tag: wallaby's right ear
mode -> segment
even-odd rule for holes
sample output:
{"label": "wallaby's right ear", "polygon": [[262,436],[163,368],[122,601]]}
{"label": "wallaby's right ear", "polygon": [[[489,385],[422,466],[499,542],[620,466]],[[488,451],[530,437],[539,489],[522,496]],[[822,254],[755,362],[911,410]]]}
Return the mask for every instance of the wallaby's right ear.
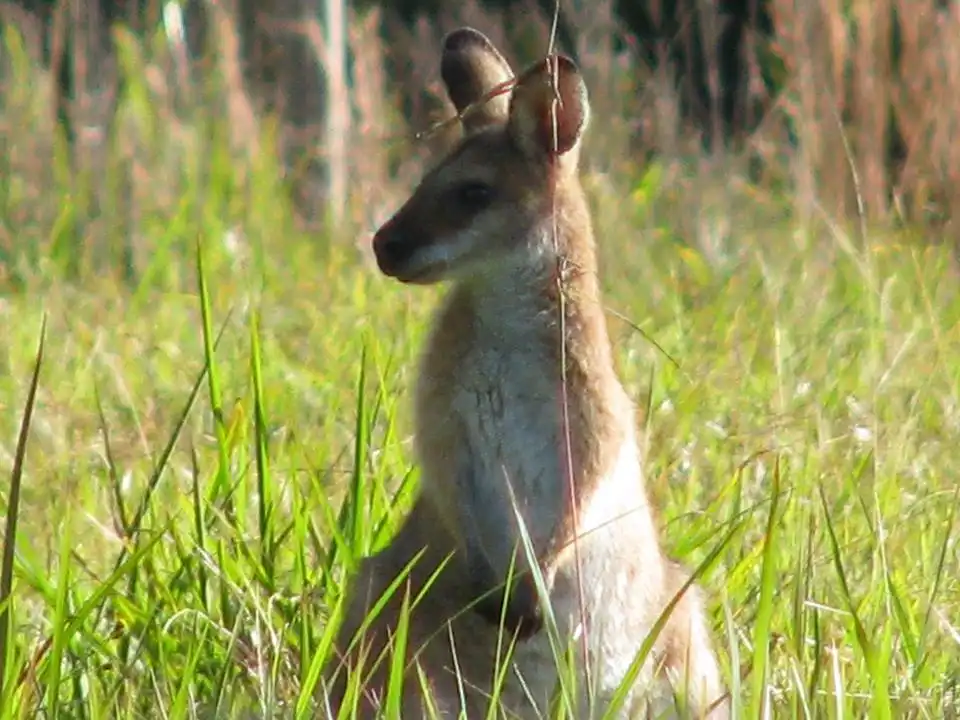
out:
{"label": "wallaby's right ear", "polygon": [[[513,73],[509,65],[487,37],[478,31],[468,27],[463,27],[448,34],[444,40],[441,65],[441,74],[451,100],[459,113],[478,101],[497,86],[512,79]],[[471,109],[463,118],[464,129],[469,133],[493,123],[507,120],[510,93],[506,91]]]}
{"label": "wallaby's right ear", "polygon": [[515,142],[527,155],[556,157],[564,155],[577,145],[589,121],[589,104],[586,86],[575,63],[568,56],[552,55],[529,68],[517,81],[510,106],[508,129]]}

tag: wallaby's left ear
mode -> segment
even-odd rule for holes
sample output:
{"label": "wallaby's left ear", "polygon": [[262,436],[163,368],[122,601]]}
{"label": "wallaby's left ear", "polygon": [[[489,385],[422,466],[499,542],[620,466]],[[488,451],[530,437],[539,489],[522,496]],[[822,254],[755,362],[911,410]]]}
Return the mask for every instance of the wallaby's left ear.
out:
{"label": "wallaby's left ear", "polygon": [[441,66],[441,75],[451,100],[459,113],[463,113],[468,107],[473,106],[472,110],[461,119],[468,134],[493,123],[503,123],[508,113],[507,92],[499,94],[478,105],[482,98],[499,85],[512,79],[513,73],[508,63],[488,38],[480,32],[470,27],[463,27],[448,34],[444,39]]}
{"label": "wallaby's left ear", "polygon": [[577,145],[589,122],[589,104],[586,86],[575,63],[568,57],[561,55],[553,55],[533,65],[518,79],[511,99],[508,128],[514,140],[523,151],[531,155],[563,156]]}

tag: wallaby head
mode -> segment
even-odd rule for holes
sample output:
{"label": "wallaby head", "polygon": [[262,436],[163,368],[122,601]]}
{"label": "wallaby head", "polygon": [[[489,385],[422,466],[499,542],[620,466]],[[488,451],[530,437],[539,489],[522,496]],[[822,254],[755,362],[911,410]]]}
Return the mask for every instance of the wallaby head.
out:
{"label": "wallaby head", "polygon": [[[436,167],[426,174],[410,198],[378,232],[372,243],[380,271],[405,283],[423,284],[487,273],[503,273],[505,263],[528,263],[531,253],[540,253],[545,234],[537,231],[548,224],[565,180],[576,179],[580,141],[589,121],[589,105],[585,83],[572,59],[555,54],[527,68],[511,89],[505,85],[514,77],[511,68],[483,34],[465,27],[446,36],[440,72],[450,98],[462,118],[464,137]],[[504,91],[484,100],[496,88]]]}

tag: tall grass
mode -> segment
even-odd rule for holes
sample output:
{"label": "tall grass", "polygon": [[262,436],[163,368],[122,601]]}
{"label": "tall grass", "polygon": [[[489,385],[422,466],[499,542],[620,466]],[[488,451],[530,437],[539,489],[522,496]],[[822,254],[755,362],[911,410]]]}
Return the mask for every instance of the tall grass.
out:
{"label": "tall grass", "polygon": [[[0,576],[0,717],[323,717],[318,670],[329,659],[345,587],[359,559],[389,541],[417,489],[410,439],[409,389],[430,311],[442,290],[408,290],[377,276],[346,238],[319,235],[298,226],[274,152],[275,129],[265,124],[249,157],[237,153],[216,110],[176,125],[149,101],[149,65],[131,43],[128,85],[108,156],[109,177],[98,214],[89,212],[57,142],[25,130],[42,115],[46,76],[14,49],[16,102],[4,107],[4,123],[50,164],[39,167],[8,139],[3,156],[4,290],[0,300],[0,471],[12,481],[0,491],[7,530]],[[739,717],[951,717],[960,713],[960,560],[956,536],[960,424],[960,305],[947,247],[914,243],[915,231],[884,231],[825,212],[811,224],[793,191],[718,176],[704,159],[666,159],[607,171],[596,162],[584,176],[601,242],[603,280],[621,375],[641,408],[650,485],[668,550],[696,571],[709,597],[710,618]],[[594,148],[603,140],[603,114],[592,128]],[[371,218],[363,215],[347,230],[358,233]],[[693,235],[725,242],[700,246]],[[385,701],[396,706],[396,684]]]}

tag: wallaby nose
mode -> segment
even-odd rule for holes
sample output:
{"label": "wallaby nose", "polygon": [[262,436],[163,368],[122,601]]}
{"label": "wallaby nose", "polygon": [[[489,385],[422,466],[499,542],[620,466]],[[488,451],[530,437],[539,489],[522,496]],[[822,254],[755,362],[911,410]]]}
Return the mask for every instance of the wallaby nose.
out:
{"label": "wallaby nose", "polygon": [[379,266],[384,273],[390,274],[411,258],[414,248],[413,243],[408,242],[403,234],[384,227],[375,236],[373,242],[373,250]]}

